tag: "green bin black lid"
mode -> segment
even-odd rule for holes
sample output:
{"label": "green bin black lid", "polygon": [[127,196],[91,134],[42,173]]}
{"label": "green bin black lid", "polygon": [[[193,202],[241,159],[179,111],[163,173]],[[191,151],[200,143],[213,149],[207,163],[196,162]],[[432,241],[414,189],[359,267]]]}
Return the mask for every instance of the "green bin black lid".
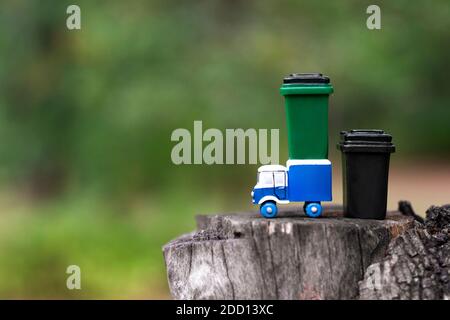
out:
{"label": "green bin black lid", "polygon": [[330,81],[329,77],[322,75],[324,74],[318,73],[293,73],[283,79],[283,83],[286,84],[326,84],[330,83]]}
{"label": "green bin black lid", "polygon": [[340,136],[340,143],[338,143],[338,149],[344,152],[383,152],[390,153],[395,152],[395,147],[392,143],[392,136],[386,133],[382,130],[376,129],[356,129],[348,131],[341,131]]}

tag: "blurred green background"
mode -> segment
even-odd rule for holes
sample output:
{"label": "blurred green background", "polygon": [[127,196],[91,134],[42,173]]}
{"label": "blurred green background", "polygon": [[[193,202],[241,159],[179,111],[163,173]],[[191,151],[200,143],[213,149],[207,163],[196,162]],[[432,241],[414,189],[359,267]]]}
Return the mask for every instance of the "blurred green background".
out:
{"label": "blurred green background", "polygon": [[[334,146],[339,130],[355,128],[382,128],[393,134],[397,149],[392,161],[389,206],[393,209],[400,198],[411,200],[421,214],[429,205],[450,200],[450,92],[448,85],[450,46],[450,2],[446,0],[426,1],[324,1],[212,0],[92,1],[11,0],[0,3],[0,298],[169,298],[161,246],[180,234],[194,229],[194,214],[255,209],[251,206],[249,193],[255,182],[256,165],[173,165],[169,156],[174,143],[169,140],[175,128],[193,129],[193,120],[203,120],[203,128],[280,128],[280,162],[285,162],[287,155],[284,103],[278,91],[282,77],[291,72],[321,72],[330,76],[335,90],[330,103],[330,156],[335,163],[335,202],[341,202],[340,155]],[[81,7],[82,30],[70,32],[66,27],[66,6],[76,3]],[[71,264],[80,265],[82,272],[82,290],[67,290],[65,269]],[[366,28],[366,7],[377,3],[381,8],[382,29],[371,31]]]}

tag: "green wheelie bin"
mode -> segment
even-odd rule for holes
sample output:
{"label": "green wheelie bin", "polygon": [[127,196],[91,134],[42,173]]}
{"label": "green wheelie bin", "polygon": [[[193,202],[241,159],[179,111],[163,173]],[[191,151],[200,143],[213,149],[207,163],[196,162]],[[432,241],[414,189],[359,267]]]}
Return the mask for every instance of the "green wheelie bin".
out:
{"label": "green wheelie bin", "polygon": [[287,122],[288,137],[289,159],[328,159],[328,101],[329,95],[333,92],[333,88],[328,77],[318,73],[295,73],[284,78],[280,91],[285,98],[285,103]]}

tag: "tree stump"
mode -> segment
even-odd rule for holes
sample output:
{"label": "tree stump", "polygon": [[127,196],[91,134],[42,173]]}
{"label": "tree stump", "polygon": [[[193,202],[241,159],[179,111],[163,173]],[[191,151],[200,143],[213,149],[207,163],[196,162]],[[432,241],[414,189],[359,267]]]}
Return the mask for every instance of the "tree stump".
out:
{"label": "tree stump", "polygon": [[389,241],[414,225],[414,218],[402,215],[398,212],[389,212],[386,220],[364,220],[343,218],[341,207],[324,207],[323,217],[314,219],[306,217],[299,209],[292,207],[283,208],[276,219],[265,219],[255,212],[207,216],[203,215],[197,217],[197,226],[199,231],[184,235],[170,242],[163,248],[171,294],[176,299],[353,299],[359,296],[358,282],[363,279],[366,268],[373,263],[379,262],[384,258]]}

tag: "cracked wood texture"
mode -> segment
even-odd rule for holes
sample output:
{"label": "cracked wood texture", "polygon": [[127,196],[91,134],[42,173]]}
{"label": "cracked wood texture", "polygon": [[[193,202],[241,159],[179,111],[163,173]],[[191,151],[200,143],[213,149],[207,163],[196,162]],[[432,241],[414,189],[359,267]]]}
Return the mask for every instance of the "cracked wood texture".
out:
{"label": "cracked wood texture", "polygon": [[427,212],[427,218],[424,224],[417,223],[413,228],[409,229],[391,242],[388,248],[385,258],[381,261],[373,264],[367,268],[364,278],[360,283],[360,299],[450,299],[450,205],[440,207],[431,207]]}
{"label": "cracked wood texture", "polygon": [[171,295],[176,299],[348,299],[357,298],[359,293],[358,282],[363,279],[364,273],[368,266],[383,259],[390,240],[414,225],[414,218],[404,216],[397,212],[390,212],[384,221],[351,219],[343,218],[341,207],[325,207],[323,217],[314,219],[305,217],[300,211],[290,207],[285,207],[276,219],[264,219],[254,212],[197,217],[197,226],[199,231],[184,235],[168,243],[163,249]]}

